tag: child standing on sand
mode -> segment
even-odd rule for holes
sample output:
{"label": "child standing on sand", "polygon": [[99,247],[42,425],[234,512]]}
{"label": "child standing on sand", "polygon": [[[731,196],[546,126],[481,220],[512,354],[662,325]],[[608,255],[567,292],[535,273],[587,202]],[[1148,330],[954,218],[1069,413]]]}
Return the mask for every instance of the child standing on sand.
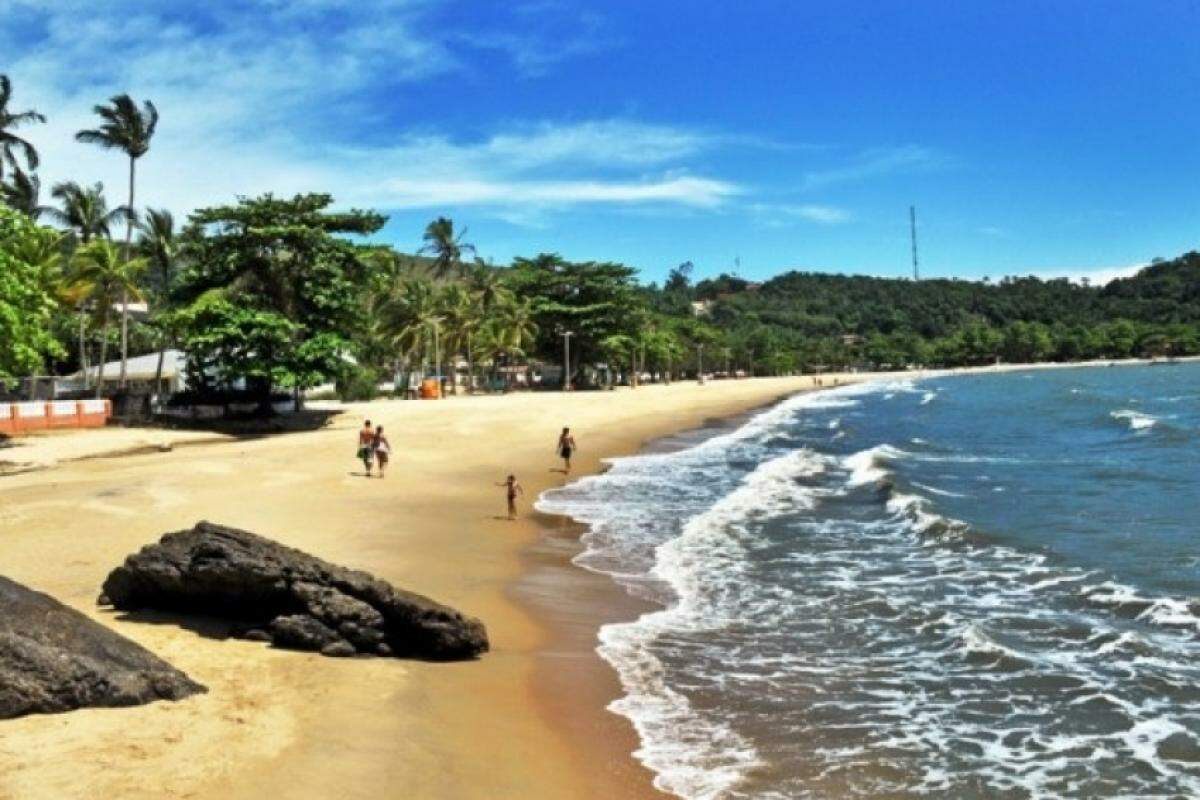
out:
{"label": "child standing on sand", "polygon": [[363,428],[359,430],[357,457],[363,462],[366,472],[366,477],[370,478],[371,474],[374,457],[373,445],[375,436],[370,420],[365,420]]}
{"label": "child standing on sand", "polygon": [[506,487],[507,495],[508,520],[512,521],[516,520],[517,516],[516,499],[518,495],[523,495],[523,488],[517,483],[514,475],[510,474],[503,483],[495,484],[498,486]]}
{"label": "child standing on sand", "polygon": [[577,448],[575,441],[568,427],[564,427],[558,441],[558,453],[564,462],[564,474],[569,474],[571,467],[571,459],[572,455]]}

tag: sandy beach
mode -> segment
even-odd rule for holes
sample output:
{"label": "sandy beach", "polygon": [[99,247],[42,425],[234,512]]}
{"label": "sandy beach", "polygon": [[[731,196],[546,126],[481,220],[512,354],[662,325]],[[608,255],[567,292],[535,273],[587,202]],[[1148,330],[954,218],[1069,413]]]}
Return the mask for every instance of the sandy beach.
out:
{"label": "sandy beach", "polygon": [[[204,446],[72,462],[0,479],[0,573],[55,597],[142,644],[208,686],[209,693],[176,703],[25,718],[0,723],[0,798],[256,798],[272,794],[308,798],[656,797],[648,773],[630,757],[637,738],[625,721],[603,710],[618,690],[615,678],[593,652],[595,627],[606,619],[631,618],[639,610],[603,579],[568,564],[577,532],[567,522],[540,518],[530,507],[540,491],[565,482],[553,450],[559,428],[570,424],[581,446],[572,478],[602,468],[601,458],[634,452],[649,440],[762,405],[813,386],[808,377],[654,386],[611,392],[529,394],[351,405],[320,431],[206,442]],[[137,547],[202,519],[243,527],[339,563],[362,569],[478,616],[488,627],[493,651],[475,663],[437,664],[383,659],[338,660],[222,638],[220,623],[198,620],[190,626],[129,620],[95,606],[96,595],[106,573]],[[385,426],[397,455],[386,480],[366,479],[353,457],[355,432],[365,416]],[[494,485],[511,471],[525,488],[520,522],[505,522],[503,490]],[[103,432],[141,442],[146,432]]]}

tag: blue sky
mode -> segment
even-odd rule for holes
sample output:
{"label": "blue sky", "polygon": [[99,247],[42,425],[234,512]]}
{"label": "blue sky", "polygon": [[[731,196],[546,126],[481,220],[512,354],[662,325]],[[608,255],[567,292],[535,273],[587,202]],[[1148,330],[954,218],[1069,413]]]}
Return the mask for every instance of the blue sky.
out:
{"label": "blue sky", "polygon": [[739,267],[743,277],[765,277],[788,268],[890,275],[909,274],[908,205],[917,204],[923,275],[975,277],[1030,273],[1104,278],[1195,247],[1200,228],[1200,53],[1195,44],[1200,8],[1195,2],[1112,0],[901,2],[672,1],[212,0],[204,4],[123,0],[0,0],[0,70],[14,79],[16,108],[35,106],[52,119],[28,132],[44,155],[43,180],[102,180],[117,193],[123,184],[119,158],[72,142],[73,131],[92,124],[90,107],[118,90],[154,99],[163,114],[159,137],[140,167],[142,199],[181,212],[244,194],[328,190],[343,204],[377,208],[391,216],[382,238],[410,251],[419,245],[423,224],[440,213],[467,227],[481,254],[503,264],[513,256],[554,250],[570,258],[624,261],[655,280],[686,259],[701,277]]}

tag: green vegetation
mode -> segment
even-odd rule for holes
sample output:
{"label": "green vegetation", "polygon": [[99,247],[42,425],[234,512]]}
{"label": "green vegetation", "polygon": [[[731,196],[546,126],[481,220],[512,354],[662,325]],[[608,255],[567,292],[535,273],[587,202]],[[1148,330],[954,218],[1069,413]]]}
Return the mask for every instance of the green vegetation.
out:
{"label": "green vegetation", "polygon": [[41,366],[45,357],[61,354],[61,347],[51,334],[50,324],[57,305],[52,291],[57,279],[53,264],[32,263],[24,254],[32,250],[39,250],[55,236],[52,232],[39,228],[28,218],[6,208],[0,208],[0,380],[33,373]]}
{"label": "green vegetation", "polygon": [[[569,345],[569,382],[581,387],[670,380],[700,372],[760,375],[853,368],[891,368],[1200,354],[1200,253],[1154,263],[1135,276],[1098,287],[1034,278],[1006,278],[998,283],[955,280],[903,280],[791,272],[757,285],[730,274],[694,282],[690,262],[674,268],[661,286],[639,284],[635,268],[608,262],[572,262],[550,252],[496,267],[477,258],[465,231],[443,216],[428,223],[415,255],[367,242],[386,220],[370,211],[333,211],[333,198],[319,193],[280,199],[268,194],[194,212],[182,226],[165,210],[134,211],[136,164],[149,148],[159,118],[155,106],[120,95],[95,108],[102,125],[76,138],[122,152],[129,160],[129,204],[110,210],[102,186],[66,181],[51,188],[52,206],[40,205],[37,152],[16,130],[45,120],[37,111],[10,112],[11,85],[0,75],[0,205],[0,317],[0,377],[77,370],[119,345],[121,355],[159,353],[174,345],[188,353],[192,396],[237,392],[267,406],[275,393],[334,382],[344,397],[370,398],[382,383],[409,376],[444,376],[451,392],[510,389],[526,370],[542,369],[546,385],[562,385],[561,365]],[[126,221],[124,247],[112,244],[113,226]],[[148,315],[130,316],[129,301],[146,300]]]}

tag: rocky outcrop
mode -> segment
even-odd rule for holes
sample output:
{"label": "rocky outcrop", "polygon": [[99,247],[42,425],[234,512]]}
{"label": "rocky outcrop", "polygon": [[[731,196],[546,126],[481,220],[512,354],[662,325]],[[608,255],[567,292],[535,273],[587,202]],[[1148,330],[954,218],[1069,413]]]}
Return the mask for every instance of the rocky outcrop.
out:
{"label": "rocky outcrop", "polygon": [[235,633],[251,639],[268,640],[280,647],[317,651],[330,656],[365,654],[447,660],[474,658],[489,649],[483,623],[420,595],[400,590],[364,572],[341,567],[251,533],[203,521],[192,529],[168,534],[130,557],[107,577],[100,600],[122,610],[150,609],[217,616],[235,622]]}
{"label": "rocky outcrop", "polygon": [[0,720],[35,713],[61,712],[84,707],[137,705],[160,699],[178,700],[206,689],[145,649],[48,596],[0,576]]}

